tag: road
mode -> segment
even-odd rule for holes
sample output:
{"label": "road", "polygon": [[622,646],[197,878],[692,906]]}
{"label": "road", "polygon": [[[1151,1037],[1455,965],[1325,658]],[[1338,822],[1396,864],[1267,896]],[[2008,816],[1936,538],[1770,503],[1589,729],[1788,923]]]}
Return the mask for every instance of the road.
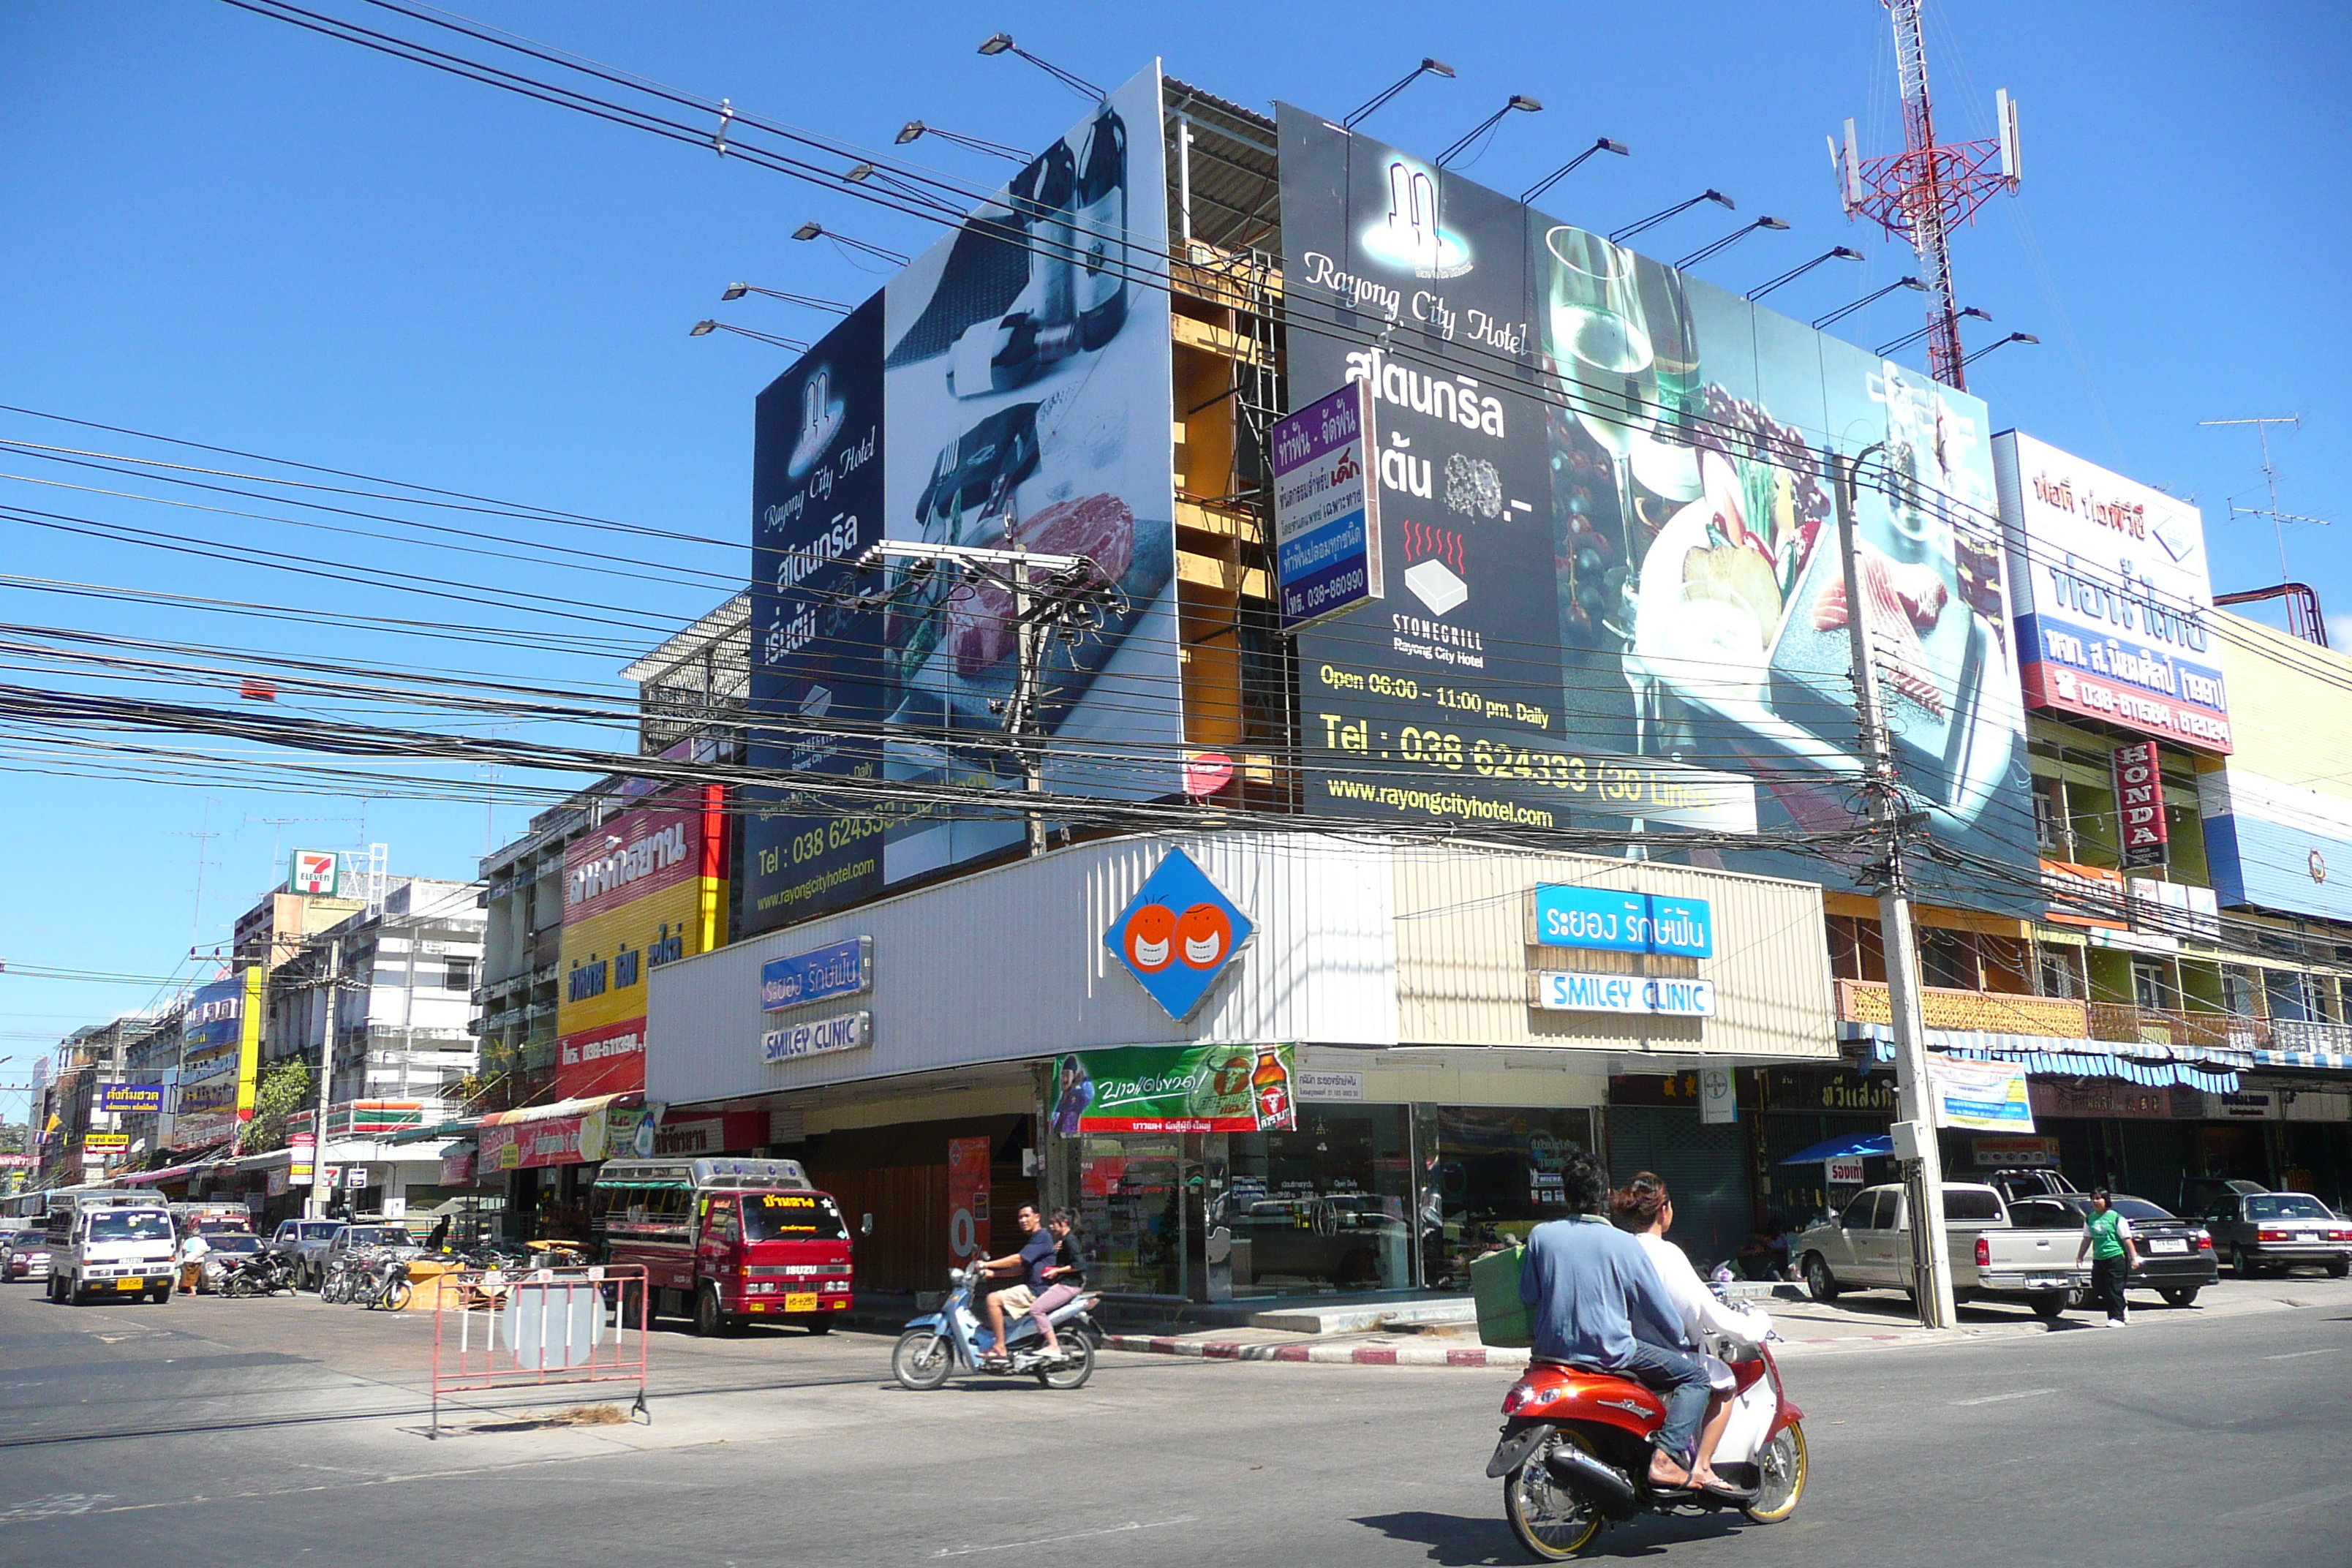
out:
{"label": "road", "polygon": [[[1521,1562],[1484,1470],[1508,1374],[1472,1369],[1329,1367],[1108,1354],[1090,1386],[1069,1395],[1002,1380],[912,1394],[886,1383],[887,1339],[845,1332],[819,1340],[774,1331],[718,1342],[656,1333],[651,1425],[544,1426],[508,1415],[461,1414],[456,1434],[428,1441],[421,1415],[431,1320],[288,1300],[63,1308],[16,1286],[0,1291],[0,1561],[20,1568],[99,1562],[811,1564],[1061,1561],[1109,1568],[1203,1564],[1472,1564]],[[1603,1535],[1596,1555],[1705,1565],[1736,1562],[1885,1568],[1938,1561],[2315,1566],[2346,1560],[2352,1509],[2345,1410],[2352,1404],[2352,1289],[2300,1279],[2220,1288],[2211,1310],[2140,1310],[2131,1330],[2075,1329],[1791,1357],[1786,1368],[1812,1445],[1813,1481],[1794,1520],[1769,1529],[1700,1519],[1646,1521]]]}

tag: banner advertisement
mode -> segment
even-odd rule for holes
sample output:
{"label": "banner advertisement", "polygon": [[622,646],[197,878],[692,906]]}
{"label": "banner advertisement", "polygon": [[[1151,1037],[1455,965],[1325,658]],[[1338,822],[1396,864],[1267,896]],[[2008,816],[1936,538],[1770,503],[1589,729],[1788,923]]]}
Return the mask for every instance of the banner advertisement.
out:
{"label": "banner advertisement", "polygon": [[1277,568],[1283,624],[1294,632],[1385,596],[1378,510],[1378,488],[1368,477],[1376,454],[1372,399],[1368,382],[1355,381],[1274,425],[1270,436]]}
{"label": "banner advertisement", "polygon": [[100,1114],[159,1114],[163,1110],[164,1087],[161,1084],[135,1084],[116,1083],[99,1085],[93,1110]]}
{"label": "banner advertisement", "polygon": [[258,1023],[258,1006],[248,1007],[247,977],[261,973],[256,968],[195,988],[182,1016],[182,1053],[174,1135],[181,1140],[207,1141],[226,1136],[235,1124],[241,1100],[250,1097],[241,1071],[247,1020]]}
{"label": "banner advertisement", "polygon": [[2123,865],[2129,869],[2163,866],[2168,858],[2168,828],[2165,813],[2158,744],[2147,742],[2116,747],[2112,753],[2112,771],[2118,808],[2120,853]]}
{"label": "banner advertisement", "polygon": [[2017,431],[1996,435],[1993,443],[2024,692],[2029,706],[2090,718],[2211,752],[2227,754],[2234,749],[2226,684],[2208,626],[2215,609],[2199,509],[2108,471]]}
{"label": "banner advertisement", "polygon": [[1358,817],[1456,821],[1608,833],[1781,835],[1791,849],[1738,853],[1736,868],[1851,885],[1860,861],[1793,843],[1858,826],[1853,697],[1840,534],[1824,453],[1865,454],[1856,519],[1864,604],[1900,770],[1952,861],[1922,871],[1975,906],[2034,907],[2032,822],[1986,410],[1981,402],[1309,113],[1278,105],[1286,300],[1315,331],[1292,333],[1287,376],[1300,389],[1360,380],[1378,405],[1380,521],[1392,597],[1305,631],[1297,645],[1310,810]]}
{"label": "banner advertisement", "polygon": [[[1045,787],[1058,793],[1150,799],[1182,789],[1182,734],[1169,432],[1173,418],[1160,76],[1156,64],[1125,84],[884,288],[877,327],[871,300],[761,396],[754,509],[753,765],[890,781],[903,787],[1019,788],[1023,778],[1002,742],[1003,713],[1020,673],[1012,593],[974,569],[898,555],[870,573],[854,569],[877,539],[1079,556],[1112,597],[1087,636],[1047,643],[1037,723],[1049,740]],[[763,931],[870,897],[887,886],[1019,843],[1022,819],[914,805],[886,815],[804,793],[781,795],[747,837],[746,931]]]}
{"label": "banner advertisement", "polygon": [[1063,1136],[1094,1132],[1240,1132],[1294,1129],[1296,1122],[1294,1067],[1289,1045],[1179,1047],[1139,1047],[1068,1054],[1059,1059],[1054,1127]]}
{"label": "banner advertisement", "polygon": [[1979,1136],[1971,1140],[1974,1165],[1980,1169],[2021,1168],[2025,1167],[2055,1168],[2059,1163],[2059,1144],[2055,1138],[2042,1136]]}
{"label": "banner advertisement", "polygon": [[597,1163],[627,1151],[646,1112],[643,1107],[604,1106],[580,1114],[504,1123],[487,1119],[477,1130],[477,1169],[481,1174],[577,1163]]}
{"label": "banner advertisement", "polygon": [[2035,1129],[2024,1067],[2011,1062],[1969,1060],[1931,1052],[1927,1057],[1934,1123],[1938,1128],[1972,1129],[1994,1132],[2032,1133]]}
{"label": "banner advertisement", "polygon": [[948,1175],[950,1253],[957,1264],[989,1255],[991,1247],[990,1176],[991,1141],[983,1137],[948,1141]]}

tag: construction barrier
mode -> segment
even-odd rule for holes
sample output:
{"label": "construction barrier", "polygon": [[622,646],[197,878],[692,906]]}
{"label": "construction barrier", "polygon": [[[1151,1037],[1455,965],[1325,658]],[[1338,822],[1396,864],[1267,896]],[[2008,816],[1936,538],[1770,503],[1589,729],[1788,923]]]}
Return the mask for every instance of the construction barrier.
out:
{"label": "construction barrier", "polygon": [[629,1265],[447,1271],[431,1282],[436,1301],[432,1372],[433,1436],[438,1436],[442,1399],[457,1394],[604,1383],[635,1383],[636,1394],[631,1415],[646,1414],[646,1349],[645,1330],[648,1285],[645,1268]]}

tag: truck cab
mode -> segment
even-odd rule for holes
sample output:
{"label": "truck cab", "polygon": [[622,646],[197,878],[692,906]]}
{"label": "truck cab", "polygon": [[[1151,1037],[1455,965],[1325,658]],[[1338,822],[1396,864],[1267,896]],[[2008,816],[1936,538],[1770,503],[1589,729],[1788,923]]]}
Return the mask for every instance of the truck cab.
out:
{"label": "truck cab", "polygon": [[79,1305],[99,1299],[168,1300],[173,1288],[178,1235],[163,1199],[153,1194],[125,1192],[83,1192],[68,1201],[53,1201],[47,1210],[47,1241],[50,1258],[48,1290],[50,1300]]}
{"label": "truck cab", "polygon": [[612,1160],[602,1167],[592,1197],[591,1225],[608,1264],[643,1266],[647,1271],[648,1311],[691,1316],[698,1334],[716,1335],[751,1321],[788,1321],[822,1334],[854,1301],[853,1238],[834,1197],[814,1188],[796,1161],[724,1157],[687,1160]]}

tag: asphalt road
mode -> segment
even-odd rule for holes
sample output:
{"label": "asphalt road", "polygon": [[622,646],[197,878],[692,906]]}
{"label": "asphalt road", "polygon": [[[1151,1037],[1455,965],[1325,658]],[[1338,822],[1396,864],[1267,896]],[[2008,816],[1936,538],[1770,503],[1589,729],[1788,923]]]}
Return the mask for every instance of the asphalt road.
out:
{"label": "asphalt road", "polygon": [[[1328,1367],[1108,1354],[1088,1388],[1070,1394],[1001,1379],[912,1394],[887,1383],[887,1339],[766,1332],[722,1342],[657,1333],[651,1425],[531,1426],[514,1413],[460,1412],[455,1434],[429,1442],[421,1415],[431,1321],[289,1300],[58,1309],[16,1286],[0,1292],[0,1563],[27,1566],[90,1562],[833,1564],[1056,1561],[1120,1568],[1185,1564],[1473,1564],[1522,1561],[1484,1470],[1508,1374],[1467,1369]],[[2266,1310],[2139,1311],[2134,1326],[1839,1351],[1788,1362],[1812,1449],[1813,1481],[1791,1521],[1760,1528],[1714,1518],[1644,1521],[1602,1536],[1596,1554],[1705,1565],[1738,1562],[1885,1568],[1942,1562],[2320,1566],[2352,1559],[2352,1291],[2299,1279],[2259,1286]]]}

